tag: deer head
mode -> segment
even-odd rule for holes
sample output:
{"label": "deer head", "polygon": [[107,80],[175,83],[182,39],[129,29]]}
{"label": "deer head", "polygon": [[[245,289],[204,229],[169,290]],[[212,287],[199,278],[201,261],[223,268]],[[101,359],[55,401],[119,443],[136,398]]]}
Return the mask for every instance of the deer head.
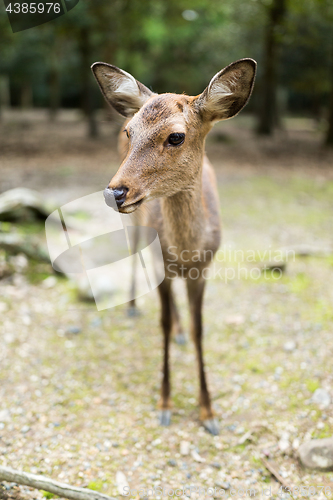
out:
{"label": "deer head", "polygon": [[151,91],[127,72],[109,64],[97,62],[91,68],[105,98],[120,114],[129,119],[126,123],[124,130],[128,138],[129,144],[127,155],[105,191],[106,202],[110,195],[114,196],[120,213],[133,213],[143,202],[162,197],[169,197],[181,191],[191,191],[201,184],[201,173],[204,150],[204,143],[206,135],[216,121],[228,119],[238,114],[248,101],[252,91],[256,69],[256,62],[251,59],[243,59],[229,65],[214,76],[203,93],[195,97],[167,93],[158,95]]}

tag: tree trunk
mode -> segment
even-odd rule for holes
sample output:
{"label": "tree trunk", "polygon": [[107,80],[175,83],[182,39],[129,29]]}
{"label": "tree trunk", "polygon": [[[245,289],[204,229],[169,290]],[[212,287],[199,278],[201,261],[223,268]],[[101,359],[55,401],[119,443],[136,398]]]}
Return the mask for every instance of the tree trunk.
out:
{"label": "tree trunk", "polygon": [[89,28],[85,27],[81,29],[80,38],[81,66],[82,88],[82,96],[81,105],[88,122],[88,136],[95,139],[98,135],[98,129],[95,114],[95,108],[93,100],[93,89],[92,85],[93,83],[91,69],[90,70],[91,63],[90,59],[91,45],[90,41]]}
{"label": "tree trunk", "polygon": [[33,106],[33,96],[31,83],[27,81],[21,84],[21,96],[20,94],[21,101],[21,108],[24,109],[31,109]]}
{"label": "tree trunk", "polygon": [[331,147],[333,147],[333,41],[332,39],[331,54],[331,84],[330,95],[329,108],[328,125],[328,129],[326,135],[325,142],[326,146]]}
{"label": "tree trunk", "polygon": [[278,57],[278,48],[279,44],[277,34],[277,29],[281,24],[284,18],[286,10],[286,0],[274,0],[268,12],[268,22],[266,27],[264,53],[263,68],[263,73],[261,81],[261,98],[259,102],[259,118],[257,130],[258,134],[271,135],[277,123],[276,88]]}
{"label": "tree trunk", "polygon": [[52,68],[50,72],[49,79],[49,111],[50,121],[54,121],[58,112],[60,105],[60,81],[59,74],[56,68]]}
{"label": "tree trunk", "polygon": [[9,76],[5,75],[1,75],[3,76],[0,76],[0,119],[1,119],[3,111],[10,108],[11,103],[10,96],[10,83]]}

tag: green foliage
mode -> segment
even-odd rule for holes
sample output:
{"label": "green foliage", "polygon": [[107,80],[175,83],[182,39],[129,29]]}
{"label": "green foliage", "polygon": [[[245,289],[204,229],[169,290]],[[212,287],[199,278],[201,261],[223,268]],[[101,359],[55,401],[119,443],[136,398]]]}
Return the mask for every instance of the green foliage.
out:
{"label": "green foliage", "polygon": [[55,497],[55,495],[53,493],[46,491],[41,492],[43,493],[43,497],[45,497],[45,498],[50,500],[51,499]]}
{"label": "green foliage", "polygon": [[100,480],[96,480],[98,481],[91,481],[88,485],[88,489],[90,489],[96,491],[101,491],[103,487],[103,482]]}
{"label": "green foliage", "polygon": [[[0,42],[1,50],[0,73],[10,77],[13,104],[20,104],[19,96],[24,86],[32,86],[34,105],[48,106],[51,99],[52,87],[50,81],[56,79],[60,91],[62,104],[71,107],[80,105],[84,84],[89,74],[89,65],[98,60],[104,60],[117,65],[132,73],[155,91],[185,92],[194,95],[202,91],[214,74],[227,64],[241,57],[253,57],[259,61],[259,78],[262,71],[262,56],[266,23],[271,0],[212,1],[196,0],[148,0],[144,2],[140,0],[81,0],[77,6],[66,15],[44,25],[13,34],[3,6],[0,11]],[[333,41],[332,21],[333,17],[333,8],[330,0],[288,0],[286,21],[279,29],[278,37],[281,45],[280,69],[278,83],[284,90],[289,108],[309,113],[317,113],[321,106],[327,106],[328,94],[331,84],[329,71]],[[97,86],[92,86],[95,104],[102,102]]]}

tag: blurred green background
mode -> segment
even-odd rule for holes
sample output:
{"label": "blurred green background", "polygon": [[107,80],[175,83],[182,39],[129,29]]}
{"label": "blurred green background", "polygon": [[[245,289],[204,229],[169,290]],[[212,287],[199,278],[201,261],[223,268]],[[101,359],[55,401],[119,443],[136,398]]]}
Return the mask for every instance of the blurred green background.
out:
{"label": "blurred green background", "polygon": [[244,57],[252,57],[258,61],[258,80],[248,110],[256,114],[255,127],[260,134],[272,134],[275,128],[282,126],[281,116],[290,115],[314,118],[318,123],[325,144],[333,144],[333,4],[331,0],[183,0],[81,0],[76,8],[66,15],[36,28],[13,34],[4,7],[0,11],[0,85],[1,107],[38,107],[49,108],[50,118],[54,119],[59,108],[80,108],[88,119],[90,136],[99,135],[94,111],[104,105],[98,89],[90,73],[90,65],[98,59],[114,64],[128,71],[156,92],[184,92],[194,95],[201,92],[215,73],[234,60]]}

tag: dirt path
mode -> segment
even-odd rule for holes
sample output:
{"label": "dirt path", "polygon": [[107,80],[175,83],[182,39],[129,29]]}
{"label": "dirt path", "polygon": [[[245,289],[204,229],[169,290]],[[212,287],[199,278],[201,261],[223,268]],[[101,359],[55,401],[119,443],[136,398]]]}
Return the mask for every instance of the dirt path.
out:
{"label": "dirt path", "polygon": [[[288,139],[255,141],[245,120],[218,130],[206,146],[217,171],[224,228],[224,244],[215,264],[215,276],[208,283],[205,301],[205,353],[208,375],[216,413],[220,422],[220,436],[212,438],[199,426],[196,402],[197,384],[194,349],[190,342],[184,346],[172,345],[172,382],[174,407],[171,427],[161,429],[157,423],[156,403],[158,398],[161,358],[161,337],[158,324],[158,302],[155,292],[138,300],[142,316],[128,319],[124,306],[98,313],[94,304],[79,302],[67,281],[58,277],[44,281],[52,271],[47,264],[33,263],[0,283],[1,338],[0,363],[0,460],[3,464],[116,495],[116,472],[123,471],[131,488],[182,487],[186,485],[229,489],[269,488],[275,497],[281,485],[274,480],[261,461],[262,455],[272,460],[275,468],[290,486],[332,485],[333,473],[307,473],[299,468],[296,456],[299,443],[310,438],[331,436],[333,427],[333,405],[325,406],[310,401],[316,389],[322,388],[333,398],[332,358],[333,354],[333,255],[289,256],[285,273],[278,275],[253,271],[276,256],[281,247],[303,245],[327,248],[333,245],[332,227],[333,205],[332,156],[321,151],[318,138],[307,122],[288,132]],[[0,175],[1,190],[21,185],[33,188],[60,203],[103,188],[117,167],[114,124],[103,123],[103,137],[96,142],[84,139],[84,125],[74,116],[66,115],[48,129],[41,119],[23,121],[14,115],[0,126],[4,146]],[[177,295],[185,326],[187,321],[184,285],[178,282]],[[42,494],[22,487],[23,497],[41,498]],[[181,455],[181,442],[187,442],[188,454]]]}

